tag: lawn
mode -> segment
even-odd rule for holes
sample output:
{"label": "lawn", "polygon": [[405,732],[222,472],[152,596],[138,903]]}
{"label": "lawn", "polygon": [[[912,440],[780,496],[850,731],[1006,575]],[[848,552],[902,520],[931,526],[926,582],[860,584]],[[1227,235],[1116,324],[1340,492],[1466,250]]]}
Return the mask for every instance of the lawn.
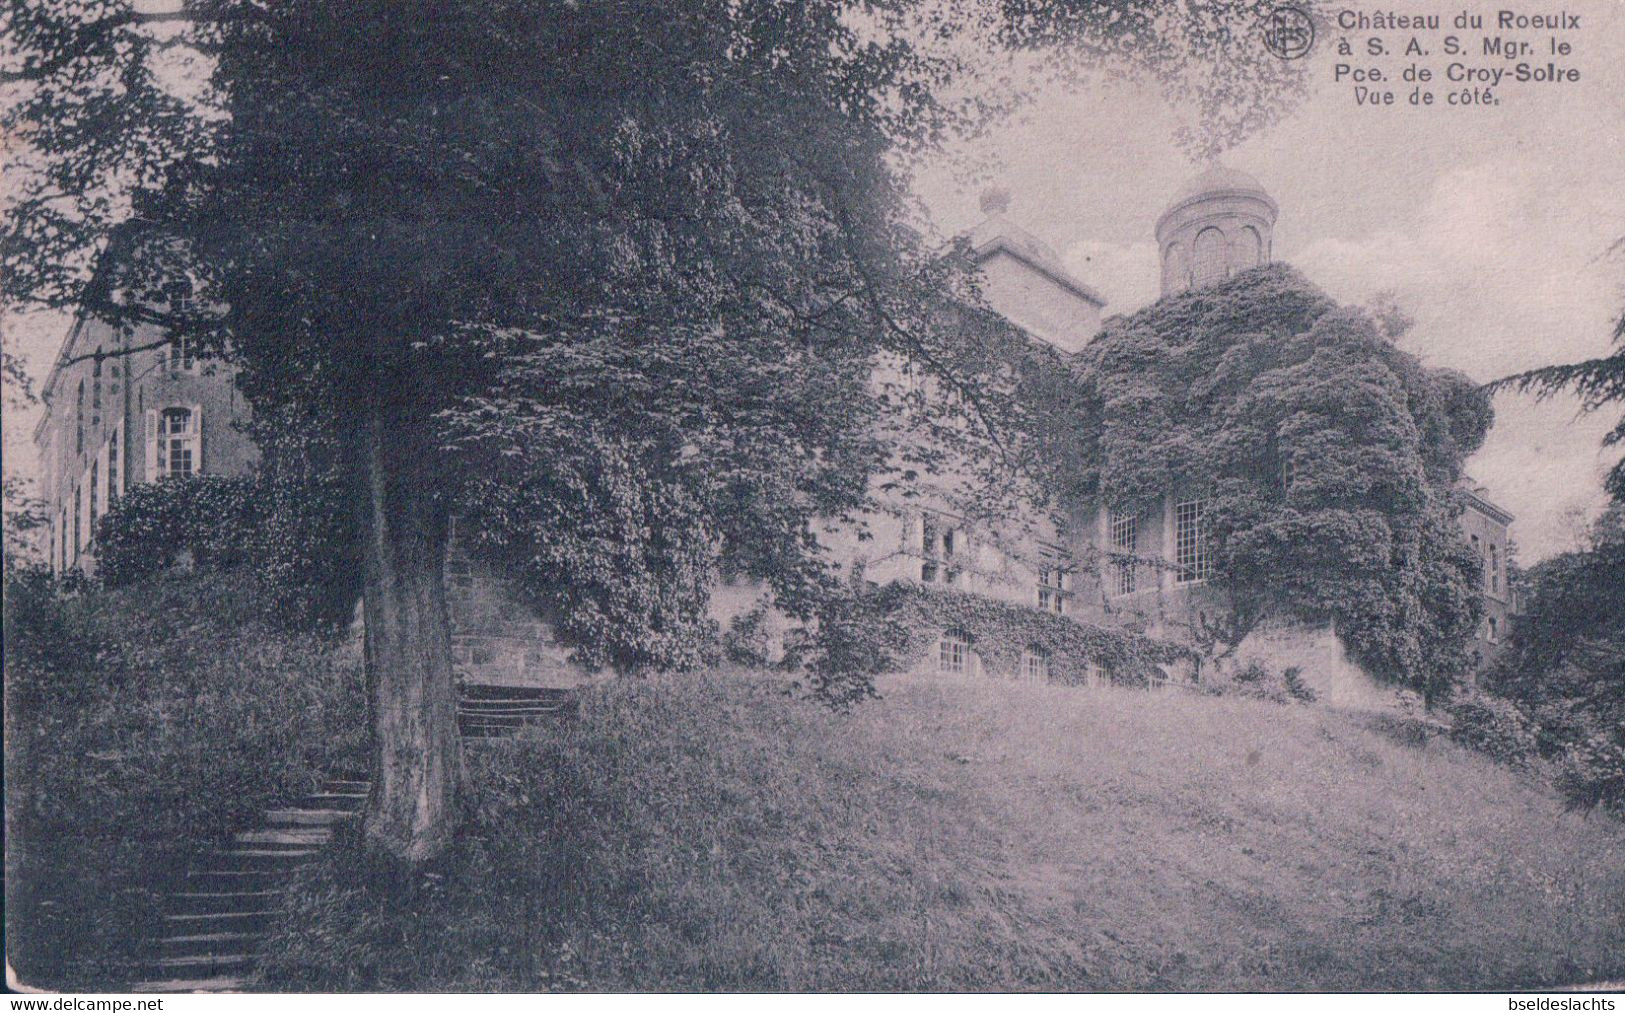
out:
{"label": "lawn", "polygon": [[1435,736],[1322,708],[1136,691],[964,682],[895,681],[881,699],[844,716],[795,698],[779,676],[736,673],[617,682],[588,692],[578,722],[522,740],[471,745],[469,821],[453,854],[423,874],[400,876],[340,847],[289,896],[264,969],[268,987],[384,989],[1512,989],[1625,977],[1625,826],[1566,808],[1549,788]]}

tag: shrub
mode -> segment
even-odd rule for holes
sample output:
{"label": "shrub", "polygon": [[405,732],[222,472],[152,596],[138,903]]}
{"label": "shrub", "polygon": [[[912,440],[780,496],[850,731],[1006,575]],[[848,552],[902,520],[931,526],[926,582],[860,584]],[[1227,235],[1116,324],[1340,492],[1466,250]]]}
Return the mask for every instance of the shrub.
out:
{"label": "shrub", "polygon": [[101,518],[95,533],[98,575],[107,588],[124,587],[165,572],[187,558],[197,568],[231,568],[247,560],[249,537],[257,520],[254,482],[247,478],[196,476],[135,485],[122,495]]}
{"label": "shrub", "polygon": [[187,860],[270,805],[313,789],[327,773],[360,769],[365,757],[365,709],[360,671],[337,646],[282,632],[263,621],[257,586],[239,574],[211,574],[188,579],[154,579],[138,588],[64,595],[47,585],[8,585],[5,636],[8,869],[8,936],[12,961],[26,982],[80,988],[121,980],[132,940],[142,939],[152,891]]}
{"label": "shrub", "polygon": [[359,593],[360,568],[355,561],[354,520],[332,483],[311,481],[285,469],[244,477],[193,476],[137,485],[124,494],[97,523],[97,578],[108,588],[122,588],[146,581],[183,563],[195,571],[244,570],[258,585],[263,617],[289,629],[335,628],[350,618]]}
{"label": "shrub", "polygon": [[1293,665],[1279,671],[1272,670],[1259,659],[1250,658],[1243,665],[1215,666],[1201,684],[1204,692],[1212,696],[1233,696],[1270,701],[1279,704],[1296,703],[1313,703],[1318,695],[1303,681],[1301,669]]}
{"label": "shrub", "polygon": [[830,695],[820,686],[843,687],[839,695],[850,700],[864,694],[856,687],[883,673],[903,671],[929,661],[943,629],[958,628],[969,634],[986,672],[996,677],[1015,678],[1025,651],[1037,648],[1048,656],[1049,682],[1067,685],[1086,685],[1100,672],[1121,685],[1144,686],[1163,679],[1162,665],[1195,661],[1194,651],[1121,629],[1106,628],[984,596],[899,582],[879,587],[859,587],[832,598],[820,611],[817,625],[800,633],[793,649],[787,651],[787,664],[808,671],[816,693]]}
{"label": "shrub", "polygon": [[724,657],[734,664],[750,667],[767,667],[773,653],[767,608],[765,604],[759,604],[748,611],[732,618],[723,636],[722,649]]}
{"label": "shrub", "polygon": [[1512,767],[1526,770],[1539,756],[1538,727],[1522,709],[1512,702],[1486,693],[1463,694],[1452,702],[1447,711],[1451,726],[1450,735],[1454,741],[1485,753]]}
{"label": "shrub", "polygon": [[1541,754],[1556,763],[1558,785],[1573,804],[1625,815],[1625,505],[1615,504],[1592,527],[1589,548],[1546,559],[1529,570],[1526,610],[1514,618],[1510,649],[1484,679],[1495,692],[1515,703],[1537,732]]}

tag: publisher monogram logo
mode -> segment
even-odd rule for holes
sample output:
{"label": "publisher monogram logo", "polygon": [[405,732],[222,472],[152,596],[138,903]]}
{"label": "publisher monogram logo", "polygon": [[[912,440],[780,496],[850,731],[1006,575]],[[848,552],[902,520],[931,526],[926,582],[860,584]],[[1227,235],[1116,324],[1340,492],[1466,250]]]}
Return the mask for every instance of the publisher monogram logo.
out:
{"label": "publisher monogram logo", "polygon": [[1260,20],[1265,46],[1273,54],[1288,61],[1308,54],[1314,40],[1314,23],[1305,11],[1293,6],[1280,6],[1273,9]]}

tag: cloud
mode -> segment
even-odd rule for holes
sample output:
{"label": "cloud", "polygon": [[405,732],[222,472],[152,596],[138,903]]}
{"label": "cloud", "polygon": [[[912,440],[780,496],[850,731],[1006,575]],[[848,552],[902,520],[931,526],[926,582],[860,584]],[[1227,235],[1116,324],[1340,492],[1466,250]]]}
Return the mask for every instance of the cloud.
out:
{"label": "cloud", "polygon": [[[1404,344],[1430,364],[1459,369],[1481,382],[1535,367],[1607,354],[1612,324],[1625,297],[1617,281],[1619,262],[1605,255],[1621,223],[1563,195],[1598,193],[1598,180],[1564,180],[1561,168],[1510,160],[1443,171],[1410,227],[1391,227],[1362,236],[1329,236],[1310,243],[1294,257],[1297,266],[1339,300],[1361,302],[1390,291],[1417,321]],[[1602,506],[1601,477],[1614,456],[1599,449],[1601,439],[1616,417],[1608,411],[1580,417],[1572,397],[1540,403],[1530,397],[1504,393],[1496,398],[1497,422],[1483,448],[1468,465],[1496,500],[1520,518],[1515,530],[1527,563],[1572,546],[1575,512],[1596,512]]]}

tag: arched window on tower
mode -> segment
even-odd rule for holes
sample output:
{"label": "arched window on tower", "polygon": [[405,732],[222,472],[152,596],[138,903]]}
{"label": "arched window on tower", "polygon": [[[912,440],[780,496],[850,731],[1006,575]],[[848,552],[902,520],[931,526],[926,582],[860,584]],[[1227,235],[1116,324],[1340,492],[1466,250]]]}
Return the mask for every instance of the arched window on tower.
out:
{"label": "arched window on tower", "polygon": [[1193,245],[1193,286],[1201,287],[1223,281],[1227,275],[1227,245],[1224,235],[1218,228],[1211,227],[1201,231],[1197,236]]}
{"label": "arched window on tower", "polygon": [[1255,228],[1247,226],[1242,228],[1237,238],[1235,264],[1232,273],[1243,271],[1262,265],[1264,261],[1261,236]]}
{"label": "arched window on tower", "polygon": [[1174,294],[1185,291],[1189,286],[1188,265],[1184,247],[1180,244],[1174,243],[1165,248],[1163,262],[1163,289],[1165,294]]}

